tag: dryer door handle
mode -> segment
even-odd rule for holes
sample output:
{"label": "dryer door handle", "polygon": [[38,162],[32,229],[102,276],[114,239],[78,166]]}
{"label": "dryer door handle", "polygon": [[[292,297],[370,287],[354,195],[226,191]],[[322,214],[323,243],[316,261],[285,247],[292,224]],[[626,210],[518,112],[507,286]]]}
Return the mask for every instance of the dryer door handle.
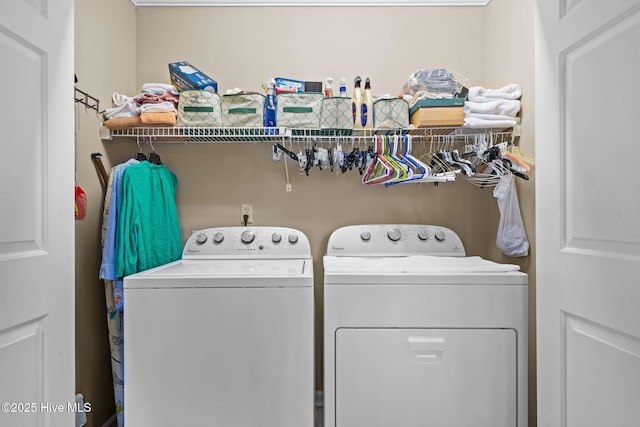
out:
{"label": "dryer door handle", "polygon": [[445,340],[443,337],[408,337],[408,348],[415,362],[421,364],[427,364],[438,363],[442,360]]}

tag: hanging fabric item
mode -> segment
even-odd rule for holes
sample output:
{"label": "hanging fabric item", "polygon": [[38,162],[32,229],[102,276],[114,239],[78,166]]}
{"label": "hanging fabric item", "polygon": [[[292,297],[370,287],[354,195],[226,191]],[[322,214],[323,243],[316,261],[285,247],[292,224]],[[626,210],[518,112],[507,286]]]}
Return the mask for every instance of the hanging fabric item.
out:
{"label": "hanging fabric item", "polygon": [[528,256],[529,245],[521,216],[516,186],[511,173],[507,173],[502,175],[499,182],[494,189],[493,195],[497,200],[500,213],[500,220],[497,235],[497,247],[506,255],[514,257]]}
{"label": "hanging fabric item", "polygon": [[86,214],[87,206],[87,201],[86,194],[80,186],[75,186],[75,219],[78,220],[85,218]]}

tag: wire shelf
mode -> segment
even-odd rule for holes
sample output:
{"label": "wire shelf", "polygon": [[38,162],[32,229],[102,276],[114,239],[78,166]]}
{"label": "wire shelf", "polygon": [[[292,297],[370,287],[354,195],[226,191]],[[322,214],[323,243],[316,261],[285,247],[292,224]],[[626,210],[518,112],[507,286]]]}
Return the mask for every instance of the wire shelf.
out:
{"label": "wire shelf", "polygon": [[471,129],[460,127],[407,128],[399,129],[314,129],[277,127],[273,128],[255,127],[136,127],[120,130],[112,130],[106,134],[105,139],[112,139],[116,137],[125,137],[141,142],[164,143],[217,143],[240,142],[284,142],[329,144],[334,143],[370,143],[375,141],[377,135],[411,135],[416,142],[429,142],[447,140],[468,140],[478,134],[497,136],[504,138],[511,138],[514,134],[513,129]]}

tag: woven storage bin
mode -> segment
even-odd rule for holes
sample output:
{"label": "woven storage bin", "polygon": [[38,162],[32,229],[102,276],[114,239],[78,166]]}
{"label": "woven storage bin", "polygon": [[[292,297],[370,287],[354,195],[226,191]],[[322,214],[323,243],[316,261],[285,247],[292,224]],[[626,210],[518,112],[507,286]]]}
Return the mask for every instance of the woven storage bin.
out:
{"label": "woven storage bin", "polygon": [[391,98],[389,99],[380,99],[374,102],[373,108],[374,124],[375,128],[385,128],[398,129],[407,128],[409,125],[409,108],[406,100],[399,98]]}
{"label": "woven storage bin", "polygon": [[352,99],[347,97],[329,97],[323,99],[320,123],[320,128],[325,129],[353,129]]}
{"label": "woven storage bin", "polygon": [[263,119],[265,96],[259,93],[241,93],[233,94],[223,95],[221,100],[222,110],[222,125],[226,127],[263,127]]}
{"label": "woven storage bin", "polygon": [[217,127],[222,126],[221,101],[220,97],[217,93],[201,90],[190,90],[180,92],[177,117],[177,125],[181,127]]}
{"label": "woven storage bin", "polygon": [[307,92],[299,92],[295,93],[281,93],[277,95],[277,126],[293,128],[319,128],[322,106],[322,102],[324,98],[323,93]]}

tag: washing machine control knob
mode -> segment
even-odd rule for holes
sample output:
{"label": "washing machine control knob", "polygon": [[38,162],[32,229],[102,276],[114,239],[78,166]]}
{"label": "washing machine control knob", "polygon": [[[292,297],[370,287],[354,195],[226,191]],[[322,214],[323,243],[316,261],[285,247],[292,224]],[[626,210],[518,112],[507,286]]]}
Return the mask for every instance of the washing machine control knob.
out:
{"label": "washing machine control knob", "polygon": [[387,234],[388,238],[392,241],[399,241],[401,238],[401,231],[397,228],[393,228],[389,230],[388,229]]}
{"label": "washing machine control knob", "polygon": [[213,242],[216,244],[221,244],[224,239],[224,235],[220,232],[218,232],[214,234],[213,238]]}
{"label": "washing machine control knob", "polygon": [[429,237],[428,231],[426,230],[419,230],[418,233],[418,238],[423,241],[427,241]]}
{"label": "washing machine control knob", "polygon": [[253,242],[256,236],[255,237],[255,232],[251,230],[245,230],[241,235],[241,239],[242,243],[247,244],[249,244]]}
{"label": "washing machine control knob", "polygon": [[290,234],[288,237],[288,239],[289,243],[294,244],[298,242],[298,235],[296,234]]}
{"label": "washing machine control knob", "polygon": [[360,236],[363,241],[369,241],[371,238],[371,233],[368,231],[365,231],[361,232]]}
{"label": "washing machine control knob", "polygon": [[272,236],[272,242],[275,243],[280,243],[282,239],[282,236],[278,233],[273,233]]}
{"label": "washing machine control knob", "polygon": [[204,233],[199,233],[196,237],[196,243],[200,245],[204,244],[207,240],[207,235]]}
{"label": "washing machine control knob", "polygon": [[444,241],[445,239],[445,232],[441,230],[437,230],[435,233],[435,236],[436,240],[440,241]]}

